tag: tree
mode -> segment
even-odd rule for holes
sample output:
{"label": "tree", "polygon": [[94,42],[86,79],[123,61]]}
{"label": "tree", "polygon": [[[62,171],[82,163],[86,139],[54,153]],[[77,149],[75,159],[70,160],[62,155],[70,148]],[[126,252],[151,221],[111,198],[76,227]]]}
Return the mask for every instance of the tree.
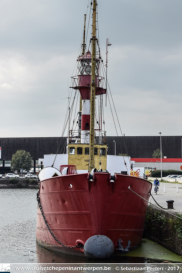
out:
{"label": "tree", "polygon": [[[161,157],[161,153],[159,148],[155,150],[154,149],[152,156],[154,158],[160,158]],[[164,157],[162,153],[162,159]]]}
{"label": "tree", "polygon": [[23,150],[19,150],[14,154],[12,156],[11,163],[11,167],[12,169],[20,171],[22,169],[27,171],[27,172],[31,169],[32,165],[32,158],[29,152],[27,152]]}

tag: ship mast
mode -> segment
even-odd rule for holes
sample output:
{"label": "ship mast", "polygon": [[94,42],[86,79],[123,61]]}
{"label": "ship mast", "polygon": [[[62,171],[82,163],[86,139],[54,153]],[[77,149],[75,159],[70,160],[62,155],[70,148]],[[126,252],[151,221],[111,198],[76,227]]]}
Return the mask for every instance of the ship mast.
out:
{"label": "ship mast", "polygon": [[[86,23],[86,14],[84,14],[84,26],[83,37],[82,52],[82,57],[85,53],[86,46],[85,41],[85,37]],[[81,113],[82,109],[82,99],[80,94],[80,105],[79,110]]]}
{"label": "ship mast", "polygon": [[90,102],[90,138],[89,149],[90,153],[89,164],[89,171],[90,171],[95,167],[94,160],[94,124],[95,106],[95,88],[96,86],[95,81],[95,77],[96,59],[96,39],[97,41],[96,34],[96,7],[97,5],[96,0],[93,0],[93,13],[92,32],[92,57],[91,76],[91,83]]}
{"label": "ship mast", "polygon": [[85,53],[86,44],[85,43],[85,37],[86,23],[86,14],[84,14],[84,25],[83,38],[82,51],[82,55],[86,54]]}

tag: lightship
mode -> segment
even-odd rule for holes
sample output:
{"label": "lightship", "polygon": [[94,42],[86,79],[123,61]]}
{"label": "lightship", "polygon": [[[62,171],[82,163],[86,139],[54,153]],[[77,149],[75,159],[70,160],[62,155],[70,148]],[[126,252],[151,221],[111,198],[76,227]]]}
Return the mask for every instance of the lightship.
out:
{"label": "lightship", "polygon": [[[106,139],[106,134],[102,130],[101,126],[97,131],[94,127],[95,123],[95,99],[100,97],[102,102],[102,97],[107,91],[107,87],[104,88],[103,83],[104,78],[100,76],[100,65],[102,61],[100,56],[96,50],[96,45],[98,41],[96,34],[96,25],[97,1],[93,0],[92,10],[93,14],[92,19],[92,39],[91,37],[92,50],[86,52],[85,37],[85,23],[84,26],[84,36],[82,48],[82,53],[78,58],[78,73],[77,77],[73,77],[74,84],[73,88],[79,91],[81,95],[79,116],[78,131],[70,131],[67,146],[67,156],[68,160],[67,164],[59,161],[60,169],[58,170],[53,167],[44,168],[39,174],[40,182],[40,187],[37,197],[38,203],[37,218],[36,239],[38,244],[51,250],[76,255],[84,255],[90,258],[106,258],[114,254],[131,251],[136,248],[141,244],[147,207],[152,185],[147,180],[130,176],[126,169],[127,165],[124,157],[118,157],[120,161],[120,172],[117,170],[112,174],[107,170],[108,162]],[[82,170],[81,174],[78,170]]]}

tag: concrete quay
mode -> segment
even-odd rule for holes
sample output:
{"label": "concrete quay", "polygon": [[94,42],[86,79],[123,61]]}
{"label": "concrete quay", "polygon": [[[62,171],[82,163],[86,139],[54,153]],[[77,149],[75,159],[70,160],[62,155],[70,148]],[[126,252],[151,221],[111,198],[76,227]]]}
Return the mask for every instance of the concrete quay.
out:
{"label": "concrete quay", "polygon": [[[168,208],[167,202],[166,201],[170,200],[174,200],[173,207],[175,208],[168,211],[173,212],[171,211],[177,212],[182,214],[182,184],[173,182],[172,183],[166,182],[160,182],[159,191],[158,191],[156,195],[154,192],[154,186],[153,184],[152,190],[152,194],[155,199],[159,205],[165,208]],[[150,196],[149,202],[157,206],[154,200]],[[151,181],[152,183],[154,182],[152,181]],[[151,180],[150,178],[149,181]],[[160,181],[160,179],[158,180]]]}

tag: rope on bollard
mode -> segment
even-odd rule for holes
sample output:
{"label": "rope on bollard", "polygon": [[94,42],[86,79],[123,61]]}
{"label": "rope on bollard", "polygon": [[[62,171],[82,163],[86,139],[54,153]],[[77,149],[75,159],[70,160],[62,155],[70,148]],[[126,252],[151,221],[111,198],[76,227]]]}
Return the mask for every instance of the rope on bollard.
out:
{"label": "rope on bollard", "polygon": [[[182,217],[180,217],[174,214],[169,212],[168,210],[167,212],[168,208],[164,208],[160,206],[154,198],[151,193],[150,194],[156,203],[162,210],[166,211],[166,213],[171,214],[169,215],[175,216],[175,217],[180,219],[181,221],[182,219]],[[154,207],[158,208],[158,207],[147,200],[141,196],[131,189],[130,185],[128,188],[128,189],[136,195],[148,203],[149,203]]]}

